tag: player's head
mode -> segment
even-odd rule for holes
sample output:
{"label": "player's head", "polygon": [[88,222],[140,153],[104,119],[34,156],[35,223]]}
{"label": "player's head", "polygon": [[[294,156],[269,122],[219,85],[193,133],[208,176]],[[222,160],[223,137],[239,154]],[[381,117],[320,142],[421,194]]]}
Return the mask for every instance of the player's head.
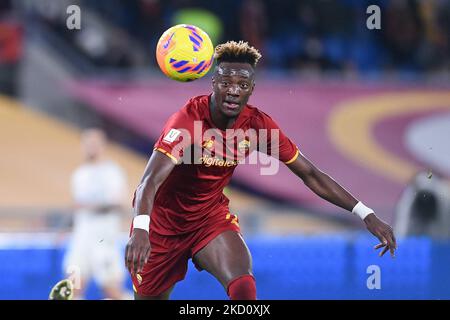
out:
{"label": "player's head", "polygon": [[81,140],[82,150],[84,157],[85,161],[95,161],[101,158],[104,152],[106,143],[106,137],[105,133],[101,129],[95,128],[90,128],[83,131],[81,135]]}
{"label": "player's head", "polygon": [[253,91],[254,87],[255,68],[261,56],[258,50],[251,46],[246,42],[241,41],[237,42],[233,41],[229,41],[225,43],[218,45],[215,49],[214,57],[217,62],[212,80],[213,94],[217,108],[223,114],[228,117],[237,117],[248,101]]}

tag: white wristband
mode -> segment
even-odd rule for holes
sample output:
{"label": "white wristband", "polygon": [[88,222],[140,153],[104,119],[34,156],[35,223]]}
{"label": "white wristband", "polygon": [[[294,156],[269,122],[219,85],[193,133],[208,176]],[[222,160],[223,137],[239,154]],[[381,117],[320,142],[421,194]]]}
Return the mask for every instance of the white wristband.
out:
{"label": "white wristband", "polygon": [[137,215],[133,220],[133,229],[137,228],[140,229],[147,230],[145,231],[149,232],[150,220],[150,216],[146,214],[140,214],[142,215]]}
{"label": "white wristband", "polygon": [[352,214],[353,213],[357,215],[363,220],[368,215],[375,212],[374,211],[374,210],[366,206],[360,201],[359,201],[352,210]]}

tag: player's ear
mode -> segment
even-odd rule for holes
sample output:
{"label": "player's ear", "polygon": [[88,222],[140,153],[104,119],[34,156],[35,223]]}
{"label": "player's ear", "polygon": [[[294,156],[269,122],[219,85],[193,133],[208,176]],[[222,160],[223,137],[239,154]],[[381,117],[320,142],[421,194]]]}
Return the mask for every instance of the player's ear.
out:
{"label": "player's ear", "polygon": [[252,94],[254,90],[255,87],[255,83],[254,80],[251,86],[251,90],[250,94]]}

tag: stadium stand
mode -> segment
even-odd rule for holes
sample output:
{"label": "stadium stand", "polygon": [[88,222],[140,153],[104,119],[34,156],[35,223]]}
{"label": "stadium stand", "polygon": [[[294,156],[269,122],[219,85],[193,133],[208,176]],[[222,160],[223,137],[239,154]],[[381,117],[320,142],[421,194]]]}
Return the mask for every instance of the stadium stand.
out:
{"label": "stadium stand", "polygon": [[[0,190],[0,205],[3,211],[13,208],[16,212],[20,209],[26,211],[30,208],[36,212],[44,210],[66,212],[71,204],[69,184],[71,171],[81,162],[79,148],[80,130],[74,127],[51,118],[41,113],[32,110],[11,99],[4,97],[0,97],[0,126],[2,134],[2,147],[9,151],[2,154],[2,163],[0,167],[2,179]],[[146,162],[144,158],[119,145],[112,143],[108,147],[109,154],[122,164],[130,177],[130,200],[134,187],[139,180]]]}

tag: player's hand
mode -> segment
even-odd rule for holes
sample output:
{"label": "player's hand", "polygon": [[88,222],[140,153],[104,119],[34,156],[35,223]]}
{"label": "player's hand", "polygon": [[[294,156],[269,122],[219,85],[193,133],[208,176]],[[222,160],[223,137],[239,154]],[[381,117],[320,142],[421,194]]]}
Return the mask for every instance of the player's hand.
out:
{"label": "player's hand", "polygon": [[148,232],[142,229],[135,228],[133,231],[130,239],[126,247],[125,256],[125,264],[131,275],[137,274],[141,272],[148,259],[150,255],[151,249]]}
{"label": "player's hand", "polygon": [[395,256],[395,251],[397,248],[396,240],[394,235],[393,230],[390,226],[381,220],[373,213],[365,217],[364,221],[368,230],[375,236],[379,239],[381,243],[380,243],[374,247],[375,250],[383,248],[379,255],[381,257],[389,250],[392,258],[396,257]]}

